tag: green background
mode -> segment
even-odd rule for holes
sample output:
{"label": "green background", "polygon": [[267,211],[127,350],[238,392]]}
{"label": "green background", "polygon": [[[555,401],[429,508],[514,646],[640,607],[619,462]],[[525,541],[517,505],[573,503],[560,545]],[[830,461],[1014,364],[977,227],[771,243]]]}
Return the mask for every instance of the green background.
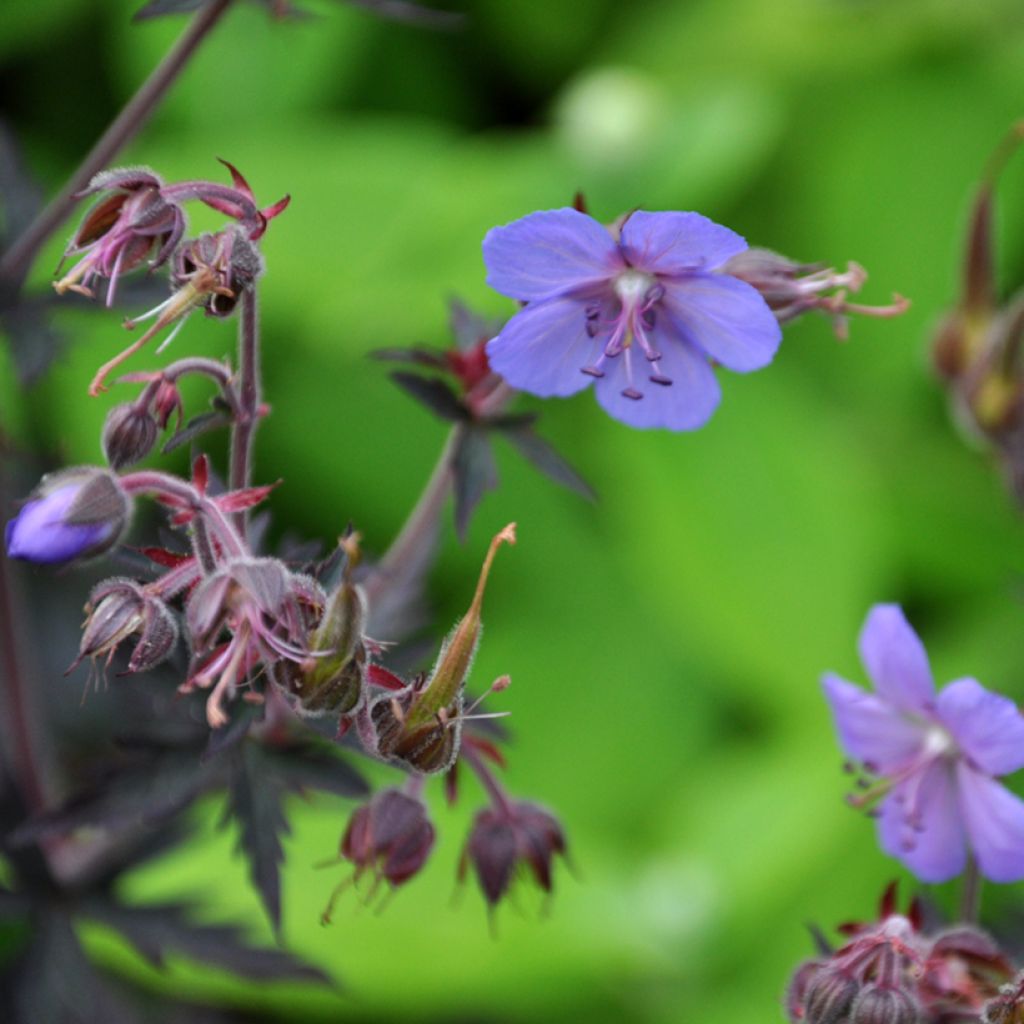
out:
{"label": "green background", "polygon": [[[470,783],[454,813],[431,794],[441,838],[430,866],[379,915],[345,897],[329,929],[317,917],[341,871],[313,868],[334,851],[351,806],[328,796],[295,806],[284,888],[287,945],[342,978],[345,992],[249,985],[177,960],[158,975],[100,929],[87,936],[98,957],[157,986],[237,1006],[274,1007],[287,1020],[774,1021],[789,970],[812,948],[803,924],[870,917],[882,887],[901,870],[877,851],[872,826],[843,805],[845,779],[817,679],[826,668],[863,681],[855,637],[872,602],[900,601],[928,645],[939,682],[967,674],[1024,699],[1020,519],[989,458],[954,425],[927,358],[929,333],[953,296],[970,191],[989,153],[1024,107],[1024,17],[1018,0],[636,0],[477,0],[462,34],[444,35],[382,22],[344,5],[318,4],[316,20],[278,24],[256,5],[232,10],[121,163],[148,163],[168,179],[221,176],[217,155],[237,164],[266,203],[289,191],[293,204],[267,233],[263,309],[266,393],[274,412],[258,437],[257,477],[284,480],[272,500],[277,525],[329,541],[352,519],[376,551],[399,529],[443,443],[444,427],[399,393],[365,353],[379,346],[448,345],[445,298],[454,293],[492,315],[510,314],[511,303],[485,288],[479,241],[490,226],[568,202],[579,188],[602,221],[630,208],[698,210],[758,243],[804,261],[861,262],[871,274],[861,298],[884,304],[895,290],[914,300],[902,320],[853,322],[850,342],[838,344],[821,316],[793,323],[773,366],[749,377],[721,373],[724,401],[708,427],[689,435],[633,431],[603,415],[590,394],[543,403],[541,429],[597,487],[596,506],[555,488],[502,448],[502,489],[484,499],[464,548],[448,536],[432,580],[439,636],[465,606],[487,539],[515,519],[521,540],[496,563],[474,683],[512,675],[509,788],[558,810],[569,833],[575,876],[560,867],[550,908],[530,893],[498,911],[494,936],[474,888],[453,905],[455,864],[478,793]],[[181,17],[129,25],[137,0],[8,0],[0,6],[0,109],[51,194],[181,28]],[[117,316],[85,315],[69,296],[58,320],[73,342],[43,382],[21,395],[0,349],[0,424],[53,465],[96,461],[103,415],[128,387],[92,402],[84,389],[96,367],[124,343]],[[270,939],[230,835],[213,832],[216,804],[203,805],[198,840],[131,879],[133,898],[199,893],[213,917],[233,917]],[[1000,190],[1000,281],[1008,295],[1024,271],[1024,159],[1017,158]],[[195,317],[165,356],[137,358],[135,369],[186,353],[226,356],[234,349],[233,325]],[[39,258],[33,282],[43,289],[70,224]],[[986,894],[990,916],[1020,897],[1011,887]],[[378,784],[396,781],[389,769],[368,767]]]}

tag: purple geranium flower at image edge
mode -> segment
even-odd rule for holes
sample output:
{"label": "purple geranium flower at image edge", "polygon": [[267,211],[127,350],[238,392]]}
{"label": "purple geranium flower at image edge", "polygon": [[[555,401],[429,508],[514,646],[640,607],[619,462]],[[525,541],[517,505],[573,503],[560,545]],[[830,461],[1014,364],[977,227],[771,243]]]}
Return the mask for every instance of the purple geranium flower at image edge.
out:
{"label": "purple geranium flower at image edge", "polygon": [[104,521],[84,523],[67,522],[67,515],[80,497],[82,485],[79,480],[67,483],[42,496],[26,502],[15,517],[7,522],[4,533],[5,546],[8,556],[41,564],[57,564],[99,551],[119,531],[123,522]]}
{"label": "purple geranium flower at image edge", "polygon": [[858,641],[862,659],[877,692],[872,694],[832,674],[825,674],[822,684],[831,707],[842,747],[875,781],[850,801],[863,807],[882,800],[876,811],[880,841],[884,851],[900,860],[926,883],[946,881],[964,871],[969,848],[984,876],[999,883],[1024,879],[1024,803],[994,779],[1024,767],[1024,720],[1012,700],[988,691],[973,678],[956,679],[937,694],[925,649],[897,605],[877,605],[870,611]]}
{"label": "purple geranium flower at image edge", "polygon": [[720,391],[710,360],[742,373],[762,368],[772,360],[782,338],[778,322],[761,296],[751,285],[715,270],[748,247],[743,237],[693,212],[632,212],[616,234],[574,208],[536,212],[489,232],[482,243],[488,283],[499,292],[527,304],[486,347],[490,364],[512,387],[544,397],[571,395],[594,382],[598,401],[608,413],[634,427],[690,430],[705,424],[719,402]]}

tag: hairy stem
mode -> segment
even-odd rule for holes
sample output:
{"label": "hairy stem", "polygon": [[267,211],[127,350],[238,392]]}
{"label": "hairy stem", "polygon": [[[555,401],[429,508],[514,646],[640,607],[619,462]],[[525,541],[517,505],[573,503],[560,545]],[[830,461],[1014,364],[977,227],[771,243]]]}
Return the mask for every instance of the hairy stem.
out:
{"label": "hairy stem", "polygon": [[0,258],[0,280],[17,289],[23,284],[33,261],[43,243],[62,223],[75,205],[77,195],[98,172],[108,166],[115,156],[141,129],[205,37],[213,28],[231,4],[232,0],[213,0],[198,12],[185,31],[172,48],[110,125],[60,191]]}
{"label": "hairy stem", "polygon": [[[239,368],[238,407],[232,426],[230,449],[229,486],[231,490],[241,490],[251,486],[253,441],[260,414],[261,392],[258,306],[255,285],[243,290],[241,299],[238,364]],[[233,522],[240,535],[246,538],[248,515],[247,510],[233,513]]]}
{"label": "hairy stem", "polygon": [[450,431],[445,446],[423,491],[399,533],[364,584],[367,600],[371,607],[389,588],[401,586],[425,571],[433,552],[440,527],[440,518],[453,482],[452,460],[465,426],[456,423]]}

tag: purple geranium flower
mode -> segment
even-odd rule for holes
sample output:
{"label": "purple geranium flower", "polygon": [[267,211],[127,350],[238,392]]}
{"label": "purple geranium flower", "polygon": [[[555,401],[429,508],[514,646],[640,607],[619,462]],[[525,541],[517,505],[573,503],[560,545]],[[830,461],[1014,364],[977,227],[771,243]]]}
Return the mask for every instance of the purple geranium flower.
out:
{"label": "purple geranium flower", "polygon": [[964,871],[969,848],[986,878],[1003,883],[1024,878],[1024,804],[994,779],[1024,767],[1024,720],[1012,700],[991,692],[971,677],[954,681],[936,695],[926,652],[898,605],[876,605],[868,615],[859,640],[860,654],[877,691],[874,695],[830,673],[822,679],[842,746],[874,778],[873,784],[852,798],[854,805],[867,806],[882,798],[877,813],[881,846],[924,881],[940,883]]}
{"label": "purple geranium flower", "polygon": [[635,211],[615,234],[575,208],[537,212],[487,233],[483,245],[489,284],[498,291],[527,304],[486,347],[491,365],[513,387],[542,396],[568,396],[595,382],[598,402],[613,416],[633,426],[688,430],[707,422],[721,394],[711,366],[713,360],[741,373],[758,369],[771,362],[781,339],[780,327],[765,301],[750,284],[715,270],[748,247],[742,237],[696,213]]}

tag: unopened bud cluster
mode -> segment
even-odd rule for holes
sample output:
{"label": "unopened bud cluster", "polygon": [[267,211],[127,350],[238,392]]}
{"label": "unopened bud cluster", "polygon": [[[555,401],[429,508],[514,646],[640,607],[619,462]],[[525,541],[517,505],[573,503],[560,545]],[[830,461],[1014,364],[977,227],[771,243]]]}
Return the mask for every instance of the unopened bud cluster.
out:
{"label": "unopened bud cluster", "polygon": [[857,927],[849,941],[829,956],[805,962],[793,975],[786,1000],[787,1013],[792,1024],[943,1024],[951,1020],[978,1020],[1013,972],[1009,962],[994,941],[981,930],[963,925],[926,937],[909,918],[892,913],[876,924]]}

